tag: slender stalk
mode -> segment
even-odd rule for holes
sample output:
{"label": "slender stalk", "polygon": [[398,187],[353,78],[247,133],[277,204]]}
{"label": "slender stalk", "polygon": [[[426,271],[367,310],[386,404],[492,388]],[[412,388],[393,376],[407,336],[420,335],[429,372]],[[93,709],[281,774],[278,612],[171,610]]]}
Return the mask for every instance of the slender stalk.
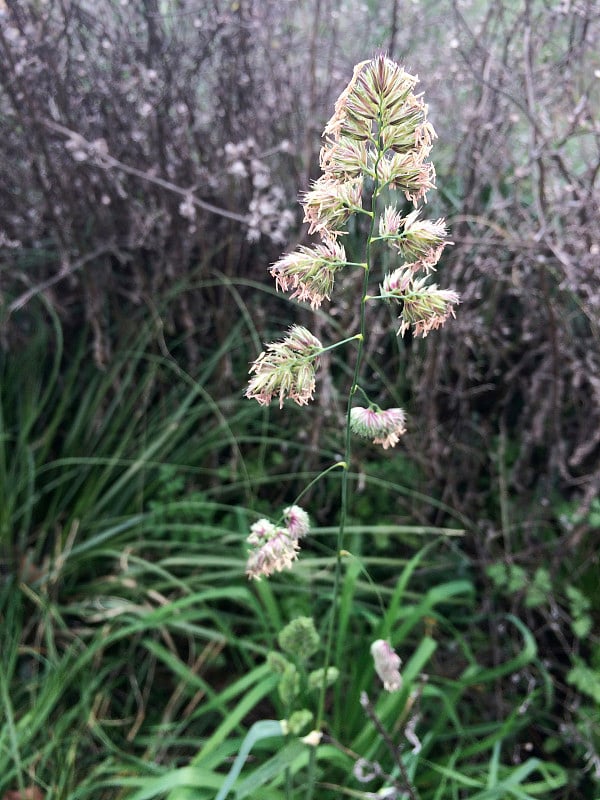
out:
{"label": "slender stalk", "polygon": [[[327,630],[325,650],[323,681],[319,694],[316,718],[316,728],[321,729],[324,711],[328,668],[330,664],[333,645],[337,606],[340,590],[342,567],[342,554],[348,508],[351,457],[352,453],[351,413],[354,395],[359,389],[359,383],[366,330],[366,302],[370,272],[372,261],[371,252],[376,216],[375,212],[379,185],[375,178],[371,197],[370,226],[366,247],[366,256],[362,286],[360,309],[360,332],[352,338],[358,341],[357,351],[351,387],[348,395],[345,430],[345,443],[341,492],[341,501],[340,518],[337,539],[332,601]],[[309,764],[306,800],[312,800],[314,792],[316,765],[316,749],[312,750]],[[380,147],[375,168],[375,175],[381,152]]]}
{"label": "slender stalk", "polygon": [[346,465],[345,462],[336,462],[318,474],[314,479],[310,481],[296,497],[292,505],[297,505],[305,494],[328,473],[336,469],[345,469]]}
{"label": "slender stalk", "polygon": [[[323,348],[319,351],[318,355],[331,351],[339,347],[355,340],[359,340],[361,337],[360,333],[334,343]],[[369,270],[365,270],[366,272]],[[310,357],[313,358],[314,356]]]}
{"label": "slender stalk", "polygon": [[[342,562],[350,503],[353,434],[359,435],[387,448],[396,444],[404,429],[404,412],[398,408],[382,409],[370,400],[360,385],[366,338],[366,302],[376,298],[368,294],[374,244],[382,242],[392,245],[411,262],[384,277],[384,297],[402,308],[401,335],[413,324],[415,335],[424,335],[443,324],[454,312],[452,306],[460,301],[456,293],[437,289],[437,284],[424,285],[445,243],[443,222],[415,225],[417,212],[404,218],[394,205],[387,205],[375,230],[378,200],[386,186],[399,191],[416,206],[433,185],[433,165],[427,159],[435,133],[427,119],[427,108],[419,96],[411,93],[418,80],[384,55],[356,65],[352,79],[337,100],[334,114],[326,125],[320,158],[323,174],[305,194],[302,204],[310,234],[318,233],[334,257],[321,259],[319,251],[301,250],[302,261],[281,259],[276,277],[282,288],[294,287],[296,296],[316,307],[330,294],[333,272],[320,276],[322,261],[331,272],[340,267],[361,266],[364,270],[360,300],[359,331],[353,336],[326,347],[301,325],[291,329],[288,339],[271,344],[251,366],[252,377],[245,395],[265,404],[278,394],[281,406],[286,395],[301,405],[312,398],[317,357],[342,345],[356,341],[355,363],[347,398],[343,461],[334,466],[343,469],[331,603],[325,626],[323,676],[316,704],[316,730],[323,731],[328,671],[332,662],[342,587]],[[356,213],[370,218],[364,263],[348,262],[337,238],[349,218]],[[281,555],[277,549],[258,553],[271,561],[256,575],[286,568],[298,551]],[[317,746],[311,749],[305,793],[306,800],[314,798],[317,773]],[[353,405],[357,393],[368,402],[368,409]],[[365,201],[365,180],[371,181],[370,201]],[[333,466],[322,472],[307,488],[323,477]],[[339,632],[337,640],[340,649],[344,643]],[[423,277],[412,278],[419,271]]]}
{"label": "slender stalk", "polygon": [[398,766],[403,780],[403,788],[409,796],[410,800],[419,800],[419,797],[411,782],[405,765],[403,761],[400,748],[395,745],[385,727],[376,712],[366,692],[361,693],[361,705],[373,723],[390,754],[394,763]]}

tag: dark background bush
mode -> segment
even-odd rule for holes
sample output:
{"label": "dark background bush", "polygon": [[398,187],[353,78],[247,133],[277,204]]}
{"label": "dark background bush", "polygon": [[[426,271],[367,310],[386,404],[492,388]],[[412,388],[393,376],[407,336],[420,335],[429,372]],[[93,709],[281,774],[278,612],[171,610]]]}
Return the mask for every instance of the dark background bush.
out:
{"label": "dark background bush", "polygon": [[[137,308],[159,309],[166,332],[183,340],[190,365],[198,358],[198,341],[223,341],[236,307],[219,277],[266,281],[266,266],[303,236],[296,198],[316,174],[320,130],[354,64],[382,47],[420,76],[440,138],[435,155],[440,190],[429,212],[447,215],[455,246],[445,256],[439,281],[462,292],[458,319],[433,340],[400,352],[398,378],[413,414],[415,433],[406,440],[429,482],[425,487],[485,526],[492,515],[488,490],[491,485],[539,511],[561,497],[574,498],[588,508],[600,485],[599,210],[600,131],[598,127],[600,10],[595,2],[367,3],[194,2],[17,2],[8,0],[0,25],[0,231],[4,345],[13,348],[27,332],[27,311],[35,294],[43,294],[69,329],[89,324],[96,364],[106,365]],[[195,286],[165,305],[174,289]]]}
{"label": "dark background bush", "polygon": [[[131,0],[0,0],[0,327],[5,395],[13,415],[5,415],[6,474],[14,479],[17,512],[4,502],[4,530],[13,564],[37,550],[39,564],[67,528],[76,532],[95,469],[104,488],[114,482],[102,459],[137,458],[154,423],[162,432],[163,413],[180,406],[179,390],[208,401],[187,418],[175,451],[161,450],[148,473],[168,502],[190,497],[200,504],[207,486],[221,486],[227,501],[242,503],[238,467],[243,460],[258,473],[256,507],[280,507],[304,487],[265,476],[320,468],[319,459],[339,451],[339,386],[349,375],[343,359],[324,360],[316,402],[298,416],[286,409],[274,419],[294,444],[264,444],[272,427],[242,397],[248,363],[259,345],[308,312],[275,299],[267,266],[305,237],[296,197],[317,174],[321,130],[356,63],[383,49],[419,76],[439,138],[433,153],[440,189],[430,194],[427,216],[447,216],[454,247],[446,249],[436,281],[462,295],[456,319],[422,342],[395,339],[389,309],[373,310],[367,356],[386,370],[368,375],[369,390],[406,405],[411,423],[401,449],[382,455],[356,445],[357,468],[374,477],[373,484],[359,482],[351,511],[359,522],[385,519],[465,526],[468,534],[461,543],[482,593],[477,618],[485,663],[498,665],[515,647],[497,625],[499,608],[526,620],[555,686],[547,711],[528,735],[537,749],[559,730],[566,750],[560,757],[581,778],[600,768],[596,709],[598,643],[589,633],[600,609],[597,545],[600,477],[600,202],[600,6],[591,0],[547,2],[540,0],[387,2],[244,0]],[[320,314],[310,321],[325,340],[356,327],[343,295],[333,315]],[[321,480],[311,498],[317,524],[330,525],[337,519],[337,485]],[[45,459],[81,459],[61,492],[44,483]],[[514,693],[498,682],[493,713],[502,720]],[[243,550],[233,511],[221,522],[228,542]],[[44,399],[35,414],[36,397],[20,399],[18,375]],[[65,358],[43,357],[64,330]],[[46,524],[40,492],[57,511],[55,524]],[[151,366],[158,351],[167,377],[157,378]],[[88,523],[103,524],[94,505],[87,507]],[[36,360],[17,360],[33,342]],[[366,538],[361,547],[397,547]],[[117,408],[121,427],[111,428]],[[30,477],[34,459],[41,473]]]}

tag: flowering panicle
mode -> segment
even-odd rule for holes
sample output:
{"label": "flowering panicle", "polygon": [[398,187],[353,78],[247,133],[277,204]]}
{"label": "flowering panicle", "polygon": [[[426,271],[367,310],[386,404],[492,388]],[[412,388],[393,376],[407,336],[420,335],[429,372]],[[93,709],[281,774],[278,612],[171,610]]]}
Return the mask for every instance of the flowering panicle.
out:
{"label": "flowering panicle", "polygon": [[333,240],[326,240],[323,244],[319,244],[312,247],[301,246],[295,251],[284,256],[270,268],[271,275],[275,278],[277,288],[283,291],[294,290],[290,298],[296,298],[301,301],[310,301],[311,307],[318,308],[324,299],[329,299],[333,288],[335,273],[346,264],[346,254],[342,245]]}
{"label": "flowering panicle", "polygon": [[402,687],[402,678],[399,669],[401,665],[401,660],[387,641],[379,639],[372,643],[370,650],[374,661],[375,669],[384,686],[385,691],[399,691]]}
{"label": "flowering panicle", "polygon": [[352,214],[362,210],[362,178],[348,180],[343,182],[334,181],[329,175],[325,174],[312,184],[312,188],[305,193],[302,204],[305,212],[304,221],[309,223],[309,234],[317,233],[328,238],[335,238],[340,232],[339,230]]}
{"label": "flowering panicle", "polygon": [[[389,185],[404,192],[407,198],[416,204],[434,184],[435,173],[432,164],[425,161],[430,152],[436,133],[427,119],[427,107],[420,96],[412,92],[419,78],[410,74],[386,56],[380,56],[356,66],[352,80],[337,100],[334,114],[324,129],[326,141],[321,151],[321,165],[326,177],[338,182],[344,182],[367,175],[373,176],[377,163],[377,176],[382,185]],[[320,232],[322,228],[315,225],[310,230]]]}
{"label": "flowering panicle", "polygon": [[328,139],[325,145],[321,148],[320,157],[320,165],[323,172],[331,178],[337,181],[345,181],[360,178],[365,174],[372,175],[371,164],[374,152],[364,142],[345,136],[338,139]]}
{"label": "flowering panicle", "polygon": [[427,192],[435,186],[435,169],[433,163],[420,160],[412,151],[408,153],[395,153],[387,154],[379,160],[377,168],[377,176],[382,186],[387,185],[394,189],[398,189],[404,193],[405,197],[415,205],[421,200],[425,200]]}
{"label": "flowering panicle", "polygon": [[[316,371],[321,353],[353,340],[358,343],[352,391],[348,400],[347,431],[388,449],[395,446],[406,430],[406,414],[401,408],[381,409],[367,399],[368,407],[352,406],[354,393],[360,386],[363,347],[367,336],[365,301],[373,298],[367,294],[373,264],[371,244],[378,242],[389,246],[405,263],[384,277],[378,297],[399,304],[400,335],[410,329],[415,336],[425,336],[454,315],[459,295],[427,283],[429,273],[434,270],[447,243],[444,220],[422,221],[418,207],[435,184],[435,169],[429,157],[436,134],[428,118],[428,109],[421,95],[414,92],[419,79],[382,54],[355,67],[352,79],[337,99],[334,114],[325,127],[320,155],[321,175],[300,199],[309,234],[319,237],[320,243],[301,245],[268,268],[278,290],[291,293],[291,297],[318,309],[325,299],[330,301],[339,272],[355,266],[364,269],[359,333],[325,348],[307,328],[294,324],[283,340],[269,343],[251,366],[246,396],[266,405],[278,397],[280,409],[286,397],[303,406],[313,398]],[[308,531],[308,517],[302,509],[294,505],[284,511],[281,527],[262,519],[252,527],[248,540],[253,547],[249,555],[247,573],[254,578],[288,568],[298,556],[300,538]],[[347,221],[356,213],[369,216],[370,228],[365,262],[350,262],[341,243]],[[381,660],[386,653],[392,674],[386,684],[400,686],[399,660],[386,642],[374,643],[373,656]],[[378,218],[383,191],[398,189],[416,208],[409,215],[388,204]],[[351,455],[351,436],[346,436],[346,445],[344,482],[347,478]],[[378,236],[373,233],[378,219]]]}
{"label": "flowering panicle", "polygon": [[406,432],[405,424],[406,420],[405,412],[399,408],[382,410],[373,405],[368,408],[356,406],[351,409],[350,416],[350,427],[352,432],[359,436],[372,440],[374,444],[381,444],[384,449],[396,446],[400,436]]}
{"label": "flowering panicle", "polygon": [[451,317],[455,316],[454,306],[460,302],[458,294],[454,291],[438,289],[436,284],[426,285],[427,277],[416,278],[410,266],[400,268],[385,276],[381,291],[381,296],[390,299],[395,299],[402,304],[402,311],[399,318],[401,322],[399,333],[403,336],[409,328],[413,325],[413,335],[425,337],[432,330],[438,329]]}
{"label": "flowering panicle", "polygon": [[411,262],[413,270],[422,269],[429,271],[435,267],[444,249],[450,242],[446,240],[446,228],[443,218],[436,221],[424,220],[419,220],[420,209],[415,210],[405,217],[392,206],[387,206],[380,220],[379,227],[379,235],[402,254],[407,261]]}
{"label": "flowering panicle", "polygon": [[300,550],[299,540],[309,532],[310,525],[308,514],[301,508],[295,505],[285,509],[283,515],[286,525],[278,527],[266,519],[261,519],[252,525],[246,541],[254,547],[249,553],[246,568],[246,573],[249,578],[255,579],[291,568]]}
{"label": "flowering panicle", "polygon": [[312,399],[315,385],[315,369],[318,364],[318,355],[324,350],[321,342],[303,326],[294,325],[288,330],[288,335],[282,342],[273,342],[267,345],[267,349],[260,354],[251,367],[250,372],[255,374],[250,380],[245,393],[246,397],[255,399],[262,405],[268,405],[275,394],[279,396],[280,409],[286,396],[293,400],[299,405],[303,405]]}

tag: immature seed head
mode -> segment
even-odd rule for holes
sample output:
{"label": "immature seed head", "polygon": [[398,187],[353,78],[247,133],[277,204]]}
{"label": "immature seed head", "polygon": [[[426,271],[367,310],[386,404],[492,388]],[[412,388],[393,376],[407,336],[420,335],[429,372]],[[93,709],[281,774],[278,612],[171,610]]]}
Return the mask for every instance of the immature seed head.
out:
{"label": "immature seed head", "polygon": [[346,255],[343,246],[334,240],[326,239],[322,244],[318,244],[311,247],[300,246],[297,250],[284,256],[270,268],[271,275],[275,278],[277,288],[283,291],[294,290],[290,298],[296,298],[301,301],[309,301],[312,308],[318,308],[324,299],[329,299],[333,288],[335,273],[346,265]]}
{"label": "immature seed head", "polygon": [[294,325],[289,330],[288,335],[283,341],[270,343],[250,367],[250,374],[255,373],[250,379],[245,393],[246,397],[255,399],[262,405],[268,405],[275,394],[279,397],[280,409],[286,396],[303,406],[312,399],[315,386],[315,369],[318,364],[318,356],[323,347],[320,341],[302,326]]}
{"label": "immature seed head", "polygon": [[402,687],[402,678],[399,669],[401,665],[401,659],[393,650],[389,642],[380,639],[373,642],[370,649],[374,662],[375,669],[384,686],[384,689],[391,692],[400,690]]}
{"label": "immature seed head", "polygon": [[351,409],[350,416],[350,427],[353,433],[364,438],[371,439],[374,444],[381,444],[384,449],[396,446],[400,436],[406,432],[406,414],[401,408],[382,410],[374,406],[367,408],[357,406]]}

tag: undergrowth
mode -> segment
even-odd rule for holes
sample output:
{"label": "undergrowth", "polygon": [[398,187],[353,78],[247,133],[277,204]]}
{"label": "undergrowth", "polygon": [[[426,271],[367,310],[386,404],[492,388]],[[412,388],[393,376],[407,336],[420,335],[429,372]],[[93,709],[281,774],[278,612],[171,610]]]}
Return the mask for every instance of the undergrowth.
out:
{"label": "undergrowth", "polygon": [[[552,513],[527,514],[527,528],[520,522],[524,499],[514,503],[508,489],[520,442],[486,439],[485,459],[498,456],[498,485],[472,460],[467,485],[490,520],[474,519],[440,499],[422,494],[422,462],[406,454],[392,457],[356,442],[344,478],[355,490],[348,505],[343,553],[339,546],[337,520],[342,472],[326,466],[344,460],[339,443],[339,384],[351,378],[351,367],[335,352],[328,354],[326,401],[301,417],[288,408],[279,419],[239,397],[247,364],[259,347],[256,326],[277,328],[281,317],[270,290],[251,280],[207,275],[177,296],[179,314],[187,291],[230,300],[237,315],[219,327],[217,341],[194,343],[193,373],[179,365],[191,337],[165,333],[161,307],[123,327],[135,333],[105,360],[89,348],[97,329],[66,338],[52,306],[22,311],[20,296],[11,312],[14,350],[2,353],[0,389],[0,798],[100,798],[210,800],[245,797],[277,800],[304,797],[309,773],[318,800],[412,796],[421,800],[517,798],[596,798],[600,772],[600,659],[597,567],[586,534],[599,528],[597,500],[582,508],[556,490],[547,494]],[[245,577],[247,532],[261,515],[292,503],[307,486],[313,524],[293,573],[250,585]],[[315,721],[297,716],[285,736],[280,722],[316,703],[311,679],[329,645],[331,663],[342,677],[324,688],[322,740],[303,739]],[[299,617],[319,626],[335,606],[336,623],[330,643],[320,637],[310,658],[283,648],[280,635]],[[380,692],[369,648],[373,640],[388,641],[402,657],[401,686],[389,695]],[[402,404],[411,387],[395,385],[375,364],[379,346],[364,355],[373,391]],[[253,287],[269,295],[268,311],[248,312],[239,292]],[[316,316],[327,331],[342,331],[349,311],[343,307],[342,321]],[[429,460],[436,473],[449,470],[441,444]],[[549,565],[527,549],[530,541],[553,555]],[[472,459],[471,450],[454,446],[460,462]],[[463,421],[466,430],[481,411],[478,407]],[[455,502],[462,484],[457,481],[450,495]]]}

